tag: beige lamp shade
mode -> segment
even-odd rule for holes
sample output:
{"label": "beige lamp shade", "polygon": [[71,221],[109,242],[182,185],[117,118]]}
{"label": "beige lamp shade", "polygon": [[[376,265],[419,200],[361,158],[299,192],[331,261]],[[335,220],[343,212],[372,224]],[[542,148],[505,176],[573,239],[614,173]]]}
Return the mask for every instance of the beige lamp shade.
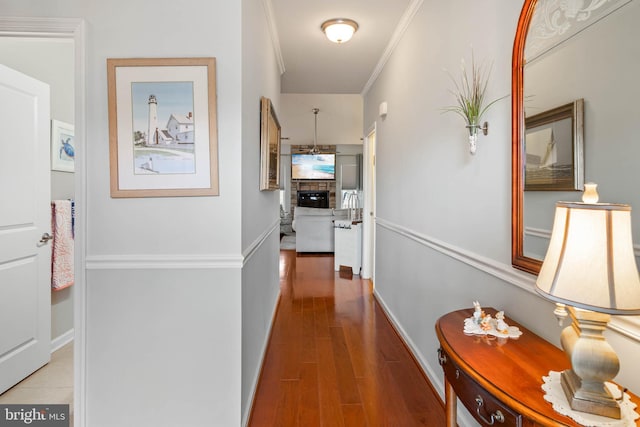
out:
{"label": "beige lamp shade", "polygon": [[640,281],[634,255],[631,228],[631,209],[629,205],[557,202],[554,223],[549,247],[536,283],[536,290],[550,300],[580,308],[611,314],[635,315],[640,313]]}

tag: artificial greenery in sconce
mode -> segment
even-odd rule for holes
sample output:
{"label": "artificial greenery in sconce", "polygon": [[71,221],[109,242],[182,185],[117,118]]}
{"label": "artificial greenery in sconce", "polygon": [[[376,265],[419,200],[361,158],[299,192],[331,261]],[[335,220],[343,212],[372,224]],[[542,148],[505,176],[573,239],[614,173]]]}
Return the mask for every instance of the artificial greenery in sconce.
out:
{"label": "artificial greenery in sconce", "polygon": [[453,112],[463,117],[466,123],[466,127],[469,131],[469,148],[471,154],[475,154],[478,130],[482,130],[485,136],[488,132],[488,123],[481,124],[482,117],[491,106],[507,96],[501,97],[490,102],[486,103],[485,98],[488,81],[491,73],[491,65],[487,68],[482,64],[476,65],[473,53],[472,51],[471,58],[471,76],[469,74],[463,57],[461,64],[461,76],[459,82],[449,71],[448,74],[454,84],[455,88],[449,91],[456,97],[456,105],[449,106],[442,108],[442,112]]}

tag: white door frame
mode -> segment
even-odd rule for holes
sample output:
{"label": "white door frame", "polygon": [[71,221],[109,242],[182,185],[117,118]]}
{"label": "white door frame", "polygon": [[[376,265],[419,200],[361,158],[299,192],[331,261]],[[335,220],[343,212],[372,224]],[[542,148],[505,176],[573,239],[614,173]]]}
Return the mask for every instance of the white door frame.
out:
{"label": "white door frame", "polygon": [[376,152],[376,125],[375,121],[373,125],[369,130],[364,139],[363,150],[363,190],[364,196],[363,219],[363,226],[362,277],[366,279],[372,279],[375,286],[375,220],[376,204],[375,196],[376,188],[375,160]]}
{"label": "white door frame", "polygon": [[86,360],[85,353],[86,334],[85,312],[86,308],[85,291],[86,203],[86,181],[85,162],[86,156],[85,143],[86,139],[85,92],[86,73],[85,68],[85,24],[82,19],[60,18],[0,17],[0,37],[40,37],[73,39],[74,43],[75,100],[74,105],[75,121],[74,125],[75,131],[74,141],[76,146],[74,183],[75,187],[75,201],[77,216],[75,223],[75,283],[73,287],[74,309],[74,426],[85,427],[85,371]]}

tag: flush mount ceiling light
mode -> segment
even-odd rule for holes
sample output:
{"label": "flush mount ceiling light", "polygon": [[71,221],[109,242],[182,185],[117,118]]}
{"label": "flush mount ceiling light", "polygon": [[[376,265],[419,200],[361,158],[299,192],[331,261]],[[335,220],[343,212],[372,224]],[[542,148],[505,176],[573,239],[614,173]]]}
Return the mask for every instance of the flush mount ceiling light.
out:
{"label": "flush mount ceiling light", "polygon": [[328,39],[333,42],[340,44],[349,41],[359,27],[357,23],[350,19],[340,18],[336,18],[325,21],[321,26],[322,29]]}

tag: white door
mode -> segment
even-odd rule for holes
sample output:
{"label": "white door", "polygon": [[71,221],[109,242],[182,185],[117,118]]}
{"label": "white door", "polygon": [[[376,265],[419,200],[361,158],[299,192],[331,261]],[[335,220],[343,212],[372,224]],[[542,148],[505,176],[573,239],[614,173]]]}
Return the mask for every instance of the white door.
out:
{"label": "white door", "polygon": [[50,316],[51,248],[48,241],[41,242],[44,233],[50,233],[50,156],[49,133],[50,97],[48,85],[4,66],[0,64],[0,394],[49,361],[50,357]]}
{"label": "white door", "polygon": [[376,150],[376,129],[375,125],[365,139],[363,156],[364,168],[364,184],[363,189],[365,202],[363,212],[363,246],[362,277],[366,279],[372,279],[375,286],[375,230],[376,202],[375,198],[376,192],[375,164]]}

